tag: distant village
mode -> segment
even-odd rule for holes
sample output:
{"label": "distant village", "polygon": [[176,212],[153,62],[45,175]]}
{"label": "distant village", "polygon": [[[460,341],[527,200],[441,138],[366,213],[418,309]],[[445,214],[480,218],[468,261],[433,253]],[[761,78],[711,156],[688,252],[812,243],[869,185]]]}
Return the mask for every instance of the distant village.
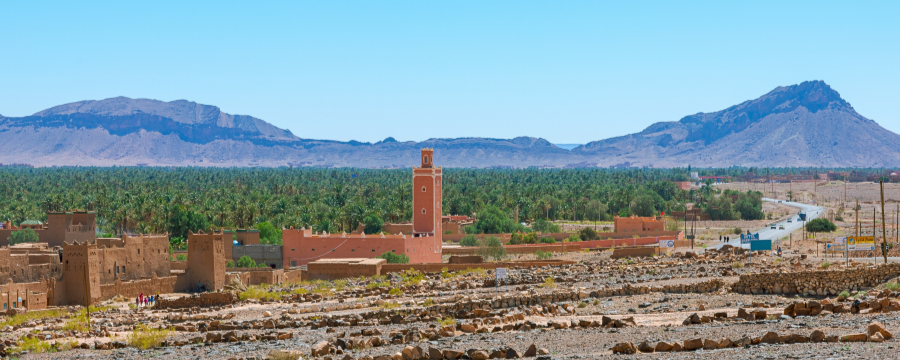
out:
{"label": "distant village", "polygon": [[[444,248],[444,242],[459,242],[465,235],[463,229],[477,221],[476,216],[442,216],[442,167],[434,165],[434,149],[422,149],[420,166],[412,168],[413,216],[410,223],[385,223],[380,234],[366,234],[363,224],[350,233],[330,234],[326,232],[316,233],[309,229],[282,229],[282,245],[260,244],[260,231],[251,229],[199,231],[188,235],[186,252],[172,253],[168,234],[148,234],[124,235],[119,238],[97,238],[96,213],[92,211],[49,212],[46,223],[32,220],[16,224],[7,221],[0,224],[0,300],[6,312],[43,309],[52,306],[95,304],[118,296],[133,297],[145,294],[216,291],[235,280],[247,285],[274,284],[311,279],[333,279],[377,275],[412,268],[433,271],[449,265],[459,268],[505,266],[501,263],[487,263],[470,248],[458,247]],[[597,240],[566,244],[561,241],[571,235],[566,233],[541,234],[562,242],[558,244],[507,245],[510,252],[521,246],[530,252],[542,249],[549,251],[577,251],[581,249],[654,245],[661,240],[684,241],[683,233],[676,231],[666,231],[665,221],[659,217],[615,217],[615,232],[598,233]],[[33,231],[39,239],[36,243],[9,244],[10,234],[18,231]],[[408,263],[395,265],[376,257],[385,253],[408,257]],[[247,256],[262,267],[246,268],[225,266]],[[492,234],[508,241],[512,234]],[[450,263],[444,263],[443,255],[450,255]]]}

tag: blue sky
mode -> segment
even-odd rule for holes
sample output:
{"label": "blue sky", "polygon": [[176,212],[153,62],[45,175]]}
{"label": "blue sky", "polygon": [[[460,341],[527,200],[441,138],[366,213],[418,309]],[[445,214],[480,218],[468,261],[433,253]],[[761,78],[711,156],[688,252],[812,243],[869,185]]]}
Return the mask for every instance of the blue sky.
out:
{"label": "blue sky", "polygon": [[900,79],[900,2],[752,1],[673,2],[427,1],[149,2],[75,2],[5,1],[0,4],[0,115],[23,116],[66,102],[124,96],[168,101],[182,99],[218,106],[227,113],[253,115],[305,138],[376,141],[392,136],[402,141],[444,137],[542,137],[556,143],[581,143],[636,132],[655,122],[677,120],[692,113],[716,111],[757,97],[779,86],[824,79],[862,114],[894,132],[900,132],[900,115],[897,111]]}

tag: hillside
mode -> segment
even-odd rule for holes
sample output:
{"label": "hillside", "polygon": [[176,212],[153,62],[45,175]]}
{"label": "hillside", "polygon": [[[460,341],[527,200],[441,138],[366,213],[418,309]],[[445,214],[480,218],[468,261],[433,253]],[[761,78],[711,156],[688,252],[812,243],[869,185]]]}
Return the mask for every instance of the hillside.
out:
{"label": "hillside", "polygon": [[757,99],[745,102],[714,113],[703,113],[687,116],[676,122],[662,122],[651,125],[640,133],[598,141],[573,149],[573,153],[592,159],[605,159],[606,163],[632,162],[641,165],[652,164],[659,167],[682,166],[687,165],[721,167],[736,165],[757,166],[885,166],[900,164],[900,136],[857,113],[839,94],[822,81],[812,81],[786,87],[779,87]]}
{"label": "hillside", "polygon": [[418,150],[426,146],[438,149],[439,163],[447,167],[575,167],[608,166],[628,163],[634,166],[674,167],[687,165],[717,167],[736,165],[755,166],[888,166],[900,164],[900,137],[859,114],[823,81],[810,81],[798,85],[779,87],[757,99],[744,102],[721,111],[687,116],[678,121],[655,123],[639,133],[597,141],[566,150],[539,138],[490,139],[484,138],[431,139],[420,142],[398,142],[391,138],[375,143],[350,142],[304,139],[252,116],[226,114],[216,107],[182,100],[168,102],[120,97],[98,101],[82,101],[58,106],[24,117],[0,117],[0,163],[27,163],[37,166],[70,165],[101,166],[146,164],[152,166],[297,166],[408,167],[418,159]]}

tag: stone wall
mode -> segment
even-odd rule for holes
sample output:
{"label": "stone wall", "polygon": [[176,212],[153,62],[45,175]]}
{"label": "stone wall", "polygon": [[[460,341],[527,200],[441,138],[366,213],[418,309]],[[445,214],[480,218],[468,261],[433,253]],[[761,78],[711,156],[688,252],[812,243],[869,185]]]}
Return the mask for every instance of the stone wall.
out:
{"label": "stone wall", "polygon": [[483,257],[475,255],[476,256],[462,256],[454,255],[449,257],[449,264],[479,264],[484,262]]}
{"label": "stone wall", "polygon": [[332,280],[365,276],[369,277],[382,274],[382,269],[386,264],[386,260],[380,259],[343,259],[327,259],[308,263],[308,278],[311,280]]}
{"label": "stone wall", "polygon": [[732,286],[734,292],[749,294],[802,294],[823,296],[836,295],[844,291],[852,292],[872,288],[892,278],[900,276],[900,263],[842,270],[830,270],[806,271],[783,273],[766,273],[741,275],[739,281]]}
{"label": "stone wall", "polygon": [[[636,235],[640,237],[665,237],[674,237],[678,239],[683,239],[683,233],[676,231],[636,231],[627,233],[605,232],[598,232],[597,234],[599,239],[631,239]],[[540,237],[551,237],[559,242],[577,233],[541,233]],[[458,242],[464,237],[469,235],[463,234],[443,234],[442,241]],[[476,238],[480,239],[485,237],[492,236],[497,237],[508,242],[510,238],[510,234],[475,234]]]}
{"label": "stone wall", "polygon": [[380,275],[385,275],[389,273],[400,272],[412,269],[417,271],[434,273],[439,272],[446,268],[451,271],[458,271],[477,268],[488,269],[521,267],[536,267],[547,266],[570,265],[576,263],[573,261],[551,260],[545,261],[526,261],[504,262],[491,262],[476,264],[448,264],[444,263],[424,264],[386,264],[382,266]]}
{"label": "stone wall", "polygon": [[[576,252],[585,249],[606,249],[622,247],[655,246],[661,240],[677,240],[676,236],[660,236],[656,237],[630,238],[621,239],[599,240],[550,244],[537,244],[505,245],[504,248],[508,254],[532,254],[538,251],[547,252]],[[454,247],[452,248],[444,248],[442,253],[452,255],[477,255],[478,247]]]}
{"label": "stone wall", "polygon": [[117,280],[113,283],[109,284],[100,285],[101,295],[101,300],[107,300],[119,295],[130,299],[135,298],[142,294],[146,296],[158,294],[173,293],[175,290],[176,278],[173,276],[165,277],[122,282],[121,280]]}
{"label": "stone wall", "polygon": [[284,283],[291,283],[303,281],[307,280],[306,270],[296,269],[291,270],[284,270]]}
{"label": "stone wall", "polygon": [[218,293],[205,293],[183,297],[175,299],[159,299],[157,307],[160,308],[180,308],[203,307],[221,306],[235,304],[238,300],[238,294],[231,292],[222,292]]}
{"label": "stone wall", "polygon": [[618,248],[613,251],[611,258],[616,259],[630,257],[648,257],[653,255],[657,253],[658,247],[638,247],[636,248]]}

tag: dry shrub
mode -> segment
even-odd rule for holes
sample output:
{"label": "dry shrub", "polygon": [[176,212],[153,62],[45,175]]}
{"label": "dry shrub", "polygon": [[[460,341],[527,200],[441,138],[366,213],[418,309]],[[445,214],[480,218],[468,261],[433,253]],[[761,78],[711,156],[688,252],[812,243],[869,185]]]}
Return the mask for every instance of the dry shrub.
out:
{"label": "dry shrub", "polygon": [[128,343],[133,346],[144,350],[157,347],[169,336],[173,334],[173,330],[169,328],[165,329],[154,329],[142,324],[128,335],[127,340]]}

